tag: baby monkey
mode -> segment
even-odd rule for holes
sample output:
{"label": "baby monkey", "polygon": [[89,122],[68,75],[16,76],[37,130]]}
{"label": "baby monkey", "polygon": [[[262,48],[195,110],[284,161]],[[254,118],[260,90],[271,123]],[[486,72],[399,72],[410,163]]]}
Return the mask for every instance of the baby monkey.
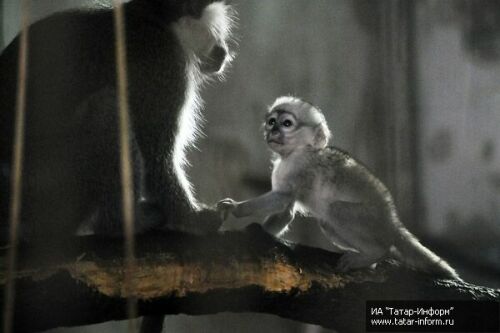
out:
{"label": "baby monkey", "polygon": [[327,146],[330,136],[330,132],[323,114],[318,108],[298,98],[286,96],[277,98],[266,114],[264,132],[268,146],[276,155],[273,165],[271,191],[256,198],[240,202],[228,198],[220,201],[217,206],[225,220],[230,212],[236,217],[255,215],[267,215],[263,225],[265,230],[277,236],[283,233],[293,220],[296,210],[309,215],[318,221],[321,229],[331,242],[344,252],[338,263],[338,270],[342,272],[372,266],[392,253],[409,265],[437,276],[447,278],[459,279],[458,275],[450,265],[421,244],[401,223],[392,197],[386,186],[364,166],[346,153],[336,148]]}

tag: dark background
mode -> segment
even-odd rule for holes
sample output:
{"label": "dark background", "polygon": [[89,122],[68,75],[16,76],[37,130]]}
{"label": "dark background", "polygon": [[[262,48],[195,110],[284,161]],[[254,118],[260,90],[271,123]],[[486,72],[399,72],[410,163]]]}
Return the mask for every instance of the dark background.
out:
{"label": "dark background", "polygon": [[[349,151],[372,169],[391,189],[405,224],[429,246],[452,263],[466,281],[500,288],[500,1],[490,0],[234,0],[239,16],[236,32],[237,55],[223,82],[210,83],[202,92],[205,103],[205,135],[190,153],[191,168],[189,174],[201,201],[213,203],[226,196],[241,200],[266,191],[270,185],[269,154],[262,139],[260,126],[265,109],[279,95],[294,94],[312,102],[324,111],[333,133],[332,143]],[[268,315],[246,314],[223,314],[215,316],[168,316],[166,327],[169,332],[321,332],[325,330]],[[19,4],[17,0],[2,0],[0,10],[0,46],[5,47],[19,30]],[[333,250],[311,219],[300,219],[285,238]],[[37,19],[60,9],[84,5],[104,4],[108,1],[38,0],[32,3],[32,18]],[[122,322],[56,332],[122,331],[125,327]],[[239,228],[252,221],[230,219],[224,224],[225,229]]]}

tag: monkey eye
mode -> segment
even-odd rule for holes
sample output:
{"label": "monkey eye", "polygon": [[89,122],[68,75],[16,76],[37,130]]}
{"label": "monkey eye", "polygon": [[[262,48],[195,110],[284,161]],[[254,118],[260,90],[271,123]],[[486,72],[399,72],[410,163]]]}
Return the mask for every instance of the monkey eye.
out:
{"label": "monkey eye", "polygon": [[276,121],[276,119],[274,118],[270,118],[267,123],[270,127],[271,125],[271,127],[275,125]]}
{"label": "monkey eye", "polygon": [[283,126],[288,127],[292,126],[293,124],[293,122],[292,121],[287,119],[288,120],[283,121]]}

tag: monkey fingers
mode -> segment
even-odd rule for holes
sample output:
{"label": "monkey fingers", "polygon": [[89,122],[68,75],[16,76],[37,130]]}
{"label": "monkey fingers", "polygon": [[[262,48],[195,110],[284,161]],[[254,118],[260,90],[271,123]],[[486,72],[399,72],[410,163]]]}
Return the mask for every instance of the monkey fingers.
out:
{"label": "monkey fingers", "polygon": [[227,199],[220,200],[217,204],[217,210],[219,214],[221,219],[224,221],[228,218],[229,214],[236,209],[237,204],[234,200],[230,198],[225,198]]}

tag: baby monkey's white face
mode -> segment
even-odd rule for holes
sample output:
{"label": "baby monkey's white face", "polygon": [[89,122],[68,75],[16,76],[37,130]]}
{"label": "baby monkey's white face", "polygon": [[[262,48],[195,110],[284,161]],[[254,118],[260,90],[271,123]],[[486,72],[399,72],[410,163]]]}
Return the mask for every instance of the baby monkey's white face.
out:
{"label": "baby monkey's white face", "polygon": [[279,97],[270,109],[266,116],[264,131],[266,141],[270,149],[282,156],[286,156],[293,152],[297,148],[308,146],[315,146],[315,140],[317,128],[319,124],[313,117],[309,116],[312,110],[312,106],[307,103],[292,97]]}

